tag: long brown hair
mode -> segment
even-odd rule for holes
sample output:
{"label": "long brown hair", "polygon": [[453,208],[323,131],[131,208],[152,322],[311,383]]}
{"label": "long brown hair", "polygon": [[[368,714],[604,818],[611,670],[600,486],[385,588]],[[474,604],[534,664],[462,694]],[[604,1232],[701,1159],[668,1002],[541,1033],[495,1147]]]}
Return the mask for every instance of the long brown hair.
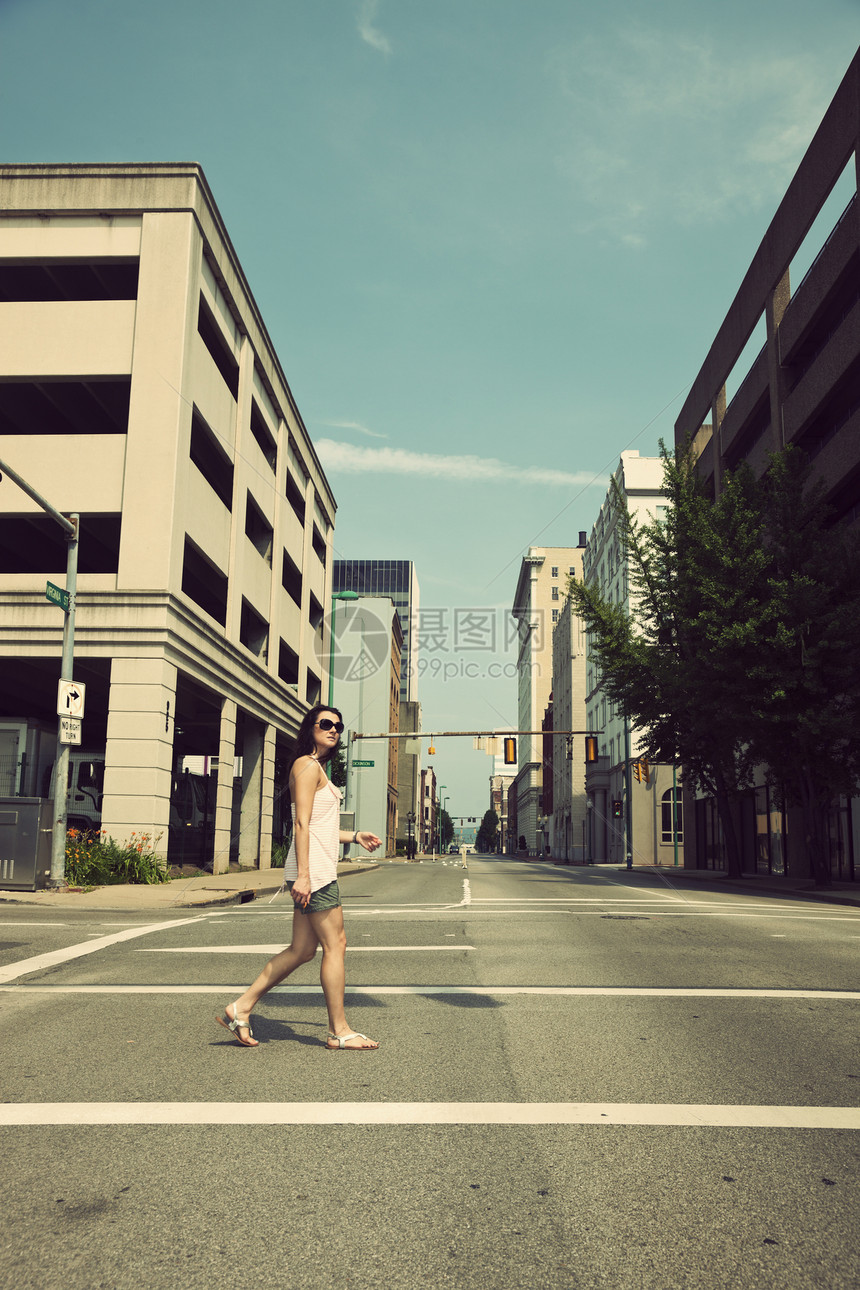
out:
{"label": "long brown hair", "polygon": [[[308,710],[303,719],[298,730],[288,765],[288,778],[296,760],[302,756],[316,754],[316,745],[313,733],[319,715],[324,712],[329,712],[336,716],[339,721],[343,720],[341,712],[336,708],[327,704],[317,704]],[[340,738],[338,743],[317,756],[320,764],[326,764],[340,745]]]}

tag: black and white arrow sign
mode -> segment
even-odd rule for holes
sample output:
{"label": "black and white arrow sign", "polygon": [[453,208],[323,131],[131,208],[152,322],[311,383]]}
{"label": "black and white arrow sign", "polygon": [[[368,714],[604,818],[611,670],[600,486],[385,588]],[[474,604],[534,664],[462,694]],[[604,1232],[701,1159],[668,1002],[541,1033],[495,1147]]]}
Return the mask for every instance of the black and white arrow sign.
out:
{"label": "black and white arrow sign", "polygon": [[67,717],[82,718],[84,714],[85,690],[85,685],[69,680],[60,680],[58,687],[57,712],[58,716]]}

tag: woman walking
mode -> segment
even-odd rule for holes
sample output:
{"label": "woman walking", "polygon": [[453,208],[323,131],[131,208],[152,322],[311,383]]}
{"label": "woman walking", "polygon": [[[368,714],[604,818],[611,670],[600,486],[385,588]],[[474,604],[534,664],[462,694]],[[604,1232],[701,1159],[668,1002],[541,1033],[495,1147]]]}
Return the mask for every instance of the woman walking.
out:
{"label": "woman walking", "polygon": [[308,710],[299,728],[289,778],[294,835],[285,865],[284,879],[294,903],[291,945],[273,957],[247,991],[226,1008],[218,1023],[233,1033],[241,1046],[258,1047],[250,1026],[250,1014],[263,995],[293,972],[301,964],[313,960],[318,945],[322,947],[321,982],[327,1007],[329,1031],[325,1046],[332,1050],[376,1050],[378,1043],[348,1027],[344,1010],[346,940],[337,877],[337,865],[340,843],[355,842],[371,853],[380,846],[380,838],[369,832],[350,833],[339,830],[341,792],[327,777],[324,767],[338,746],[344,727],[340,711],[320,704]]}

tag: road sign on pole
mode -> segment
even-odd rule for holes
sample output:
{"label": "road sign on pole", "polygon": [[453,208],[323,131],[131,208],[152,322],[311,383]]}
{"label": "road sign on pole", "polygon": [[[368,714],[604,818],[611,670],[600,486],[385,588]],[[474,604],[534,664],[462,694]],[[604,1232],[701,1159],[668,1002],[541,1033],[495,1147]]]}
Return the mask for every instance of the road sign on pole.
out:
{"label": "road sign on pole", "polygon": [[375,763],[373,760],[355,760],[351,763],[354,767],[359,768],[374,767]]}
{"label": "road sign on pole", "polygon": [[85,685],[69,680],[60,680],[58,684],[57,711],[58,717],[72,717],[80,719],[84,716]]}
{"label": "road sign on pole", "polygon": [[82,722],[79,718],[69,717],[61,717],[59,725],[59,738],[61,744],[80,746],[82,741]]}
{"label": "road sign on pole", "polygon": [[66,612],[68,612],[70,601],[70,597],[67,591],[48,581],[45,594],[48,601],[60,607]]}

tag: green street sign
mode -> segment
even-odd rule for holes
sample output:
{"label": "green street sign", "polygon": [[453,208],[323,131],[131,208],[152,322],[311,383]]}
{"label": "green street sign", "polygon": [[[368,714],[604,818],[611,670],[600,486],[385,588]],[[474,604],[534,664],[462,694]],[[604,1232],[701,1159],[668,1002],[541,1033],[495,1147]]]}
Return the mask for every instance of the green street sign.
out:
{"label": "green street sign", "polygon": [[352,763],[353,767],[359,768],[374,767],[376,763],[372,760],[354,760]]}
{"label": "green street sign", "polygon": [[68,612],[70,603],[70,594],[65,590],[48,581],[45,594],[48,601],[60,607],[66,612]]}

